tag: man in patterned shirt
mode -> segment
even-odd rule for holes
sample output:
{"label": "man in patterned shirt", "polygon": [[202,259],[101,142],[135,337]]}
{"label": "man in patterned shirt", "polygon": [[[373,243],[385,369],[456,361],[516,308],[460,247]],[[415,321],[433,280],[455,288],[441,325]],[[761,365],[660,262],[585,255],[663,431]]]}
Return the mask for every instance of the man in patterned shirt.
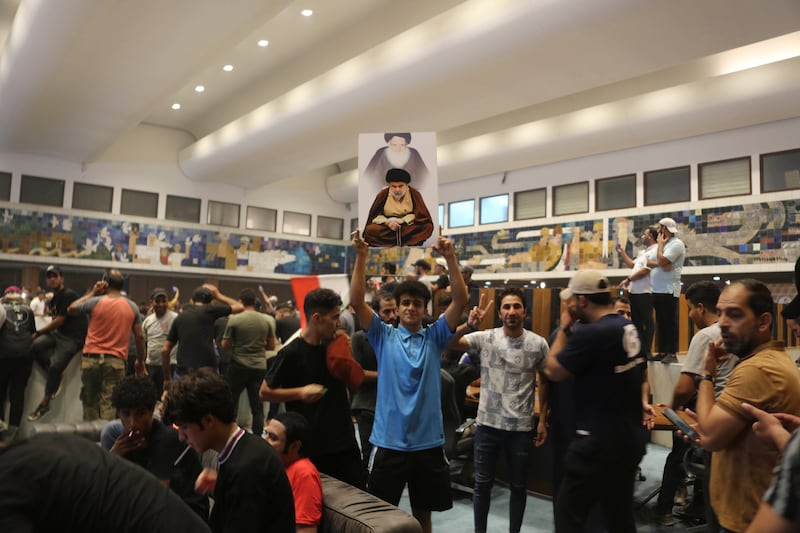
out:
{"label": "man in patterned shirt", "polygon": [[534,434],[534,413],[536,378],[538,373],[539,387],[540,415],[535,434],[535,446],[543,444],[547,434],[546,425],[548,405],[548,382],[543,373],[548,346],[544,338],[523,328],[527,310],[522,289],[512,287],[504,290],[500,295],[499,315],[503,327],[461,335],[476,329],[493,302],[482,308],[483,301],[471,310],[468,322],[459,327],[451,344],[463,350],[480,351],[481,369],[481,391],[478,410],[474,452],[475,481],[473,502],[475,532],[482,533],[486,532],[491,493],[498,456],[503,452],[508,461],[511,495],[509,511],[509,531],[513,533],[520,531],[527,498],[526,487],[527,466]]}

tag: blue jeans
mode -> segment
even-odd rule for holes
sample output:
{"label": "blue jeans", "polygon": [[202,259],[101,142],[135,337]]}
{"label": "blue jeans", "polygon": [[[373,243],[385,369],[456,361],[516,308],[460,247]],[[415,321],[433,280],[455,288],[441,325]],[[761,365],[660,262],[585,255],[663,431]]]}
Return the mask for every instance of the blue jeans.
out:
{"label": "blue jeans", "polygon": [[515,533],[520,531],[527,499],[526,483],[528,464],[534,437],[534,431],[506,431],[479,425],[474,436],[474,492],[473,499],[475,533],[486,533],[491,496],[491,489],[494,481],[497,462],[500,453],[504,452],[508,471],[510,488],[509,531]]}

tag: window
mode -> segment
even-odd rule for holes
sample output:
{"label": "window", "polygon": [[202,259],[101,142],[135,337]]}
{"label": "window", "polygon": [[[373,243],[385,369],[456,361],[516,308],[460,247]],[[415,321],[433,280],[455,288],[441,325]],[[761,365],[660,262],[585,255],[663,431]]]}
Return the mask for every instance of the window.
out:
{"label": "window", "polygon": [[277,231],[277,210],[272,209],[249,206],[247,208],[246,228],[249,229],[263,230],[273,232]]}
{"label": "window", "polygon": [[240,207],[238,204],[228,203],[209,200],[208,204],[207,221],[208,224],[234,227],[239,227]]}
{"label": "window", "polygon": [[644,172],[644,183],[645,205],[651,205],[678,202],[686,202],[690,201],[690,166],[688,166]]}
{"label": "window", "polygon": [[72,209],[78,209],[107,212],[112,212],[113,191],[112,187],[76,182],[73,187]]}
{"label": "window", "polygon": [[10,172],[0,172],[0,200],[5,201],[10,201],[10,195],[12,175]]}
{"label": "window", "polygon": [[122,189],[121,204],[120,213],[129,215],[156,218],[158,211],[158,203],[159,195],[156,193],[134,190]]}
{"label": "window", "polygon": [[595,183],[595,205],[597,211],[616,209],[631,208],[636,206],[636,174],[599,179]]}
{"label": "window", "polygon": [[445,208],[444,204],[439,204],[438,207],[438,223],[440,227],[445,227]]}
{"label": "window", "polygon": [[26,175],[22,174],[21,179],[20,202],[25,203],[50,206],[63,207],[64,189],[64,180],[55,179]]}
{"label": "window", "polygon": [[475,199],[461,201],[448,203],[448,227],[453,228],[469,226],[473,226],[475,221]]}
{"label": "window", "polygon": [[547,202],[546,188],[537,189],[517,192],[514,195],[514,220],[523,220],[537,218],[542,218],[546,216]]}
{"label": "window", "polygon": [[503,194],[495,196],[480,198],[480,224],[487,224],[504,222],[508,222],[509,194]]}
{"label": "window", "polygon": [[350,232],[351,234],[356,231],[359,227],[358,222],[358,218],[356,217],[352,217],[354,218],[351,218],[350,228]]}
{"label": "window", "polygon": [[283,233],[310,236],[311,232],[311,215],[307,214],[285,211],[283,218]]}
{"label": "window", "polygon": [[343,227],[344,219],[322,216],[317,216],[317,237],[322,238],[341,240],[343,239]]}
{"label": "window", "polygon": [[762,154],[760,159],[761,175],[761,193],[768,192],[800,188],[800,149],[772,153]]}
{"label": "window", "polygon": [[588,212],[589,208],[588,194],[589,190],[589,182],[584,182],[553,187],[554,216]]}
{"label": "window", "polygon": [[195,223],[200,223],[200,217],[201,199],[169,195],[168,194],[166,206],[166,219]]}
{"label": "window", "polygon": [[749,157],[740,158],[722,161],[703,163],[698,166],[699,182],[699,199],[717,198],[721,197],[751,194],[751,166]]}

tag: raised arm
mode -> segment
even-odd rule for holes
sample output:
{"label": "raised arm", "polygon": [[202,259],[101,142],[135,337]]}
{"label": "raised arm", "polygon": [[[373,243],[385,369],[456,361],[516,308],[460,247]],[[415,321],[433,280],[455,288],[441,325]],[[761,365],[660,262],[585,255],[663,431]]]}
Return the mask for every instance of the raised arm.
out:
{"label": "raised arm", "polygon": [[445,318],[451,331],[455,331],[460,321],[461,314],[468,302],[469,297],[466,285],[463,280],[455,253],[453,245],[451,240],[440,235],[437,245],[432,248],[438,252],[444,257],[448,265],[449,276],[452,300],[444,313]]}
{"label": "raised arm", "polygon": [[370,306],[366,303],[365,296],[366,262],[368,251],[368,244],[362,239],[357,229],[353,238],[353,244],[356,254],[356,258],[351,279],[350,294],[350,302],[354,309],[355,315],[363,329],[367,330],[372,319],[373,312]]}
{"label": "raised arm", "polygon": [[236,300],[221,293],[217,287],[211,284],[204,284],[203,287],[207,289],[211,292],[213,298],[231,307],[231,313],[234,314],[240,313],[244,311],[244,307],[241,303]]}

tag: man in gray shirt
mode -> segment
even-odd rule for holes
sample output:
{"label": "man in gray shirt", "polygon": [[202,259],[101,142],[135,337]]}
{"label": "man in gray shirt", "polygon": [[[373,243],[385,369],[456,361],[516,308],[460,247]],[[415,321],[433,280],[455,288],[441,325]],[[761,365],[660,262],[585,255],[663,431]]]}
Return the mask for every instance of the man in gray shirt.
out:
{"label": "man in gray shirt", "polygon": [[[469,331],[474,331],[493,302],[482,308],[482,300],[470,313],[468,322],[458,328],[451,345],[464,350],[481,351],[481,391],[478,410],[474,460],[475,478],[473,503],[475,533],[486,532],[491,493],[497,459],[502,451],[507,458],[511,492],[509,532],[520,532],[527,497],[526,488],[527,465],[534,436],[536,446],[543,444],[547,434],[546,425],[547,420],[549,383],[543,373],[545,360],[549,347],[544,338],[523,328],[527,310],[522,289],[512,287],[504,290],[500,295],[499,316],[502,322],[502,327],[460,336]],[[533,426],[536,382],[537,374],[539,382],[540,418],[535,434]]]}

